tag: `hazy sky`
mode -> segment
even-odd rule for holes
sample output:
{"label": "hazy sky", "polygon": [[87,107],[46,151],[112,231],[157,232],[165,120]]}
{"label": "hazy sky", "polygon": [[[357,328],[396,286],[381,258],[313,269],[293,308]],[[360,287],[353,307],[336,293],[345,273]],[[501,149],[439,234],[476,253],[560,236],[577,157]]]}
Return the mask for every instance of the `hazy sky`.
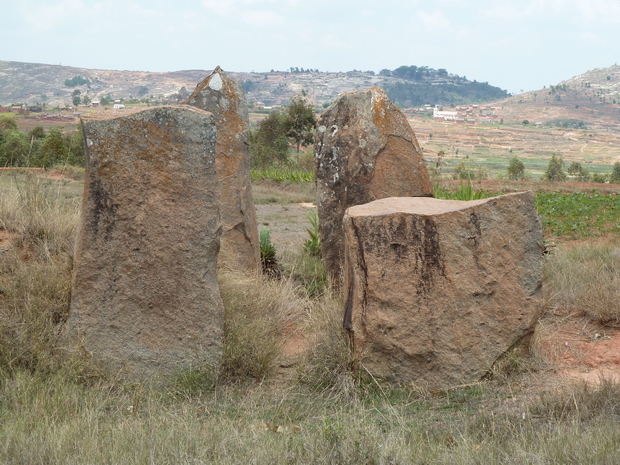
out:
{"label": "hazy sky", "polygon": [[0,60],[21,61],[115,70],[170,71],[185,69],[211,69],[218,65],[228,71],[253,71],[286,70],[292,66],[330,71],[393,69],[404,64],[444,69],[472,80],[485,81],[514,93],[543,88],[595,68],[609,67],[620,60],[620,0],[219,0],[0,0]]}

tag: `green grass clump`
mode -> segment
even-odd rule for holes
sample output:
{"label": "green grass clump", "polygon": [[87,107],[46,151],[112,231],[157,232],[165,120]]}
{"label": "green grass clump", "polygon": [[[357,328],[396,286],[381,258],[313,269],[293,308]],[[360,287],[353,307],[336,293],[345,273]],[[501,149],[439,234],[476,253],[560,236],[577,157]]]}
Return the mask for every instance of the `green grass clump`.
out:
{"label": "green grass clump", "polygon": [[321,249],[321,245],[319,233],[319,219],[317,210],[314,210],[306,216],[310,223],[311,227],[306,229],[310,237],[304,243],[304,251],[314,256],[320,256]]}
{"label": "green grass clump", "polygon": [[252,180],[256,181],[265,180],[272,180],[276,182],[280,182],[289,181],[298,183],[302,182],[309,183],[314,183],[314,171],[306,171],[283,168],[271,168],[262,170],[255,169],[251,170]]}
{"label": "green grass clump", "polygon": [[434,185],[434,197],[439,199],[460,200],[466,201],[482,199],[498,195],[481,189],[476,189],[474,185],[471,181],[467,180],[466,184],[461,180],[459,189],[455,190],[447,189],[439,185]]}

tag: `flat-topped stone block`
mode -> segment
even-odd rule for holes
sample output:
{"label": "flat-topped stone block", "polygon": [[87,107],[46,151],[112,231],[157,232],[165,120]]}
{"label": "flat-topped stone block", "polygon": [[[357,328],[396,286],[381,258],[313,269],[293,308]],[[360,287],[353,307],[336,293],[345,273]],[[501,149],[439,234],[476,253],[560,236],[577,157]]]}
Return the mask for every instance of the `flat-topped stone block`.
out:
{"label": "flat-topped stone block", "polygon": [[373,375],[437,389],[478,380],[489,370],[499,357],[516,344],[526,343],[538,320],[540,305],[539,301],[542,279],[542,229],[531,191],[473,201],[458,201],[427,198],[388,198],[349,208],[344,217],[345,252],[346,258],[344,294],[347,298],[344,324],[351,334],[355,355]]}

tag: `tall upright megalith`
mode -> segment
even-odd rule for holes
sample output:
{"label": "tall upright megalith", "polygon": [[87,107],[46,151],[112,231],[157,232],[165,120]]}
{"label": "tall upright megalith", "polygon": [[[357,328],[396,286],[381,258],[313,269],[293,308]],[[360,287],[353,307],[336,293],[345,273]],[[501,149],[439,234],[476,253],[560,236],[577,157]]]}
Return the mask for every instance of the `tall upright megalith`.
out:
{"label": "tall upright megalith", "polygon": [[90,116],[81,118],[85,142],[86,174],[82,216],[76,249],[70,312],[65,331],[65,340],[86,350],[97,360],[132,377],[141,378],[170,373],[197,363],[219,363],[222,354],[223,310],[216,273],[221,225],[216,189],[215,158],[215,125],[210,113],[188,106],[172,106],[125,113],[118,117]]}
{"label": "tall upright megalith", "polygon": [[256,215],[252,195],[249,150],[249,120],[246,99],[241,85],[236,81],[228,77],[224,71],[218,66],[209,76],[199,83],[193,93],[183,103],[212,112],[217,130],[217,138],[215,150],[216,158],[216,171],[218,179],[217,191],[220,203],[223,228],[221,243],[223,253],[228,257],[235,257],[244,267],[256,269],[260,266],[259,242]]}
{"label": "tall upright megalith", "polygon": [[432,187],[422,153],[414,133],[405,116],[392,103],[382,89],[375,87],[364,91],[343,94],[322,114],[318,122],[315,149],[315,165],[321,249],[322,258],[330,275],[337,280],[340,276],[344,261],[344,245],[342,227],[342,218],[348,207],[387,197],[405,197],[432,196]]}

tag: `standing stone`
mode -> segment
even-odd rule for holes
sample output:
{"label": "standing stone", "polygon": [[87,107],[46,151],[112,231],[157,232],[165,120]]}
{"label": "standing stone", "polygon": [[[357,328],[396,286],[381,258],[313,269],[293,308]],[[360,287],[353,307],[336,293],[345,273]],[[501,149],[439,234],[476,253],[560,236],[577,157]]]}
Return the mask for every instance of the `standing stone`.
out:
{"label": "standing stone", "polygon": [[539,315],[539,300],[542,278],[542,230],[532,191],[473,201],[461,201],[420,198],[388,198],[349,208],[344,219],[346,250],[345,294],[347,298],[344,325],[351,333],[355,355],[374,376],[389,378],[437,389],[475,381],[481,378],[501,355],[520,342],[525,345],[533,331]]}
{"label": "standing stone", "polygon": [[223,310],[216,273],[221,224],[216,193],[215,156],[215,126],[210,113],[187,106],[154,108],[107,119],[103,116],[83,117],[82,124],[85,141],[86,175],[81,223],[76,248],[70,314],[66,328],[66,339],[81,346],[96,360],[138,379],[169,373],[200,363],[218,363],[222,356]]}
{"label": "standing stone", "polygon": [[432,187],[422,153],[414,133],[405,116],[392,104],[383,90],[375,87],[364,91],[343,94],[322,114],[318,122],[315,148],[316,176],[321,253],[326,268],[333,279],[339,280],[344,261],[344,245],[342,229],[342,220],[345,210],[349,207],[388,197],[405,197],[432,196]]}
{"label": "standing stone", "polygon": [[240,264],[250,269],[258,269],[260,265],[260,254],[256,214],[252,196],[249,147],[249,119],[246,99],[241,85],[236,81],[227,77],[226,73],[218,66],[213,73],[199,83],[193,93],[183,103],[212,112],[217,130],[216,152],[216,171],[218,179],[218,196],[220,203],[223,229],[221,241],[222,253],[226,257],[238,259]]}

